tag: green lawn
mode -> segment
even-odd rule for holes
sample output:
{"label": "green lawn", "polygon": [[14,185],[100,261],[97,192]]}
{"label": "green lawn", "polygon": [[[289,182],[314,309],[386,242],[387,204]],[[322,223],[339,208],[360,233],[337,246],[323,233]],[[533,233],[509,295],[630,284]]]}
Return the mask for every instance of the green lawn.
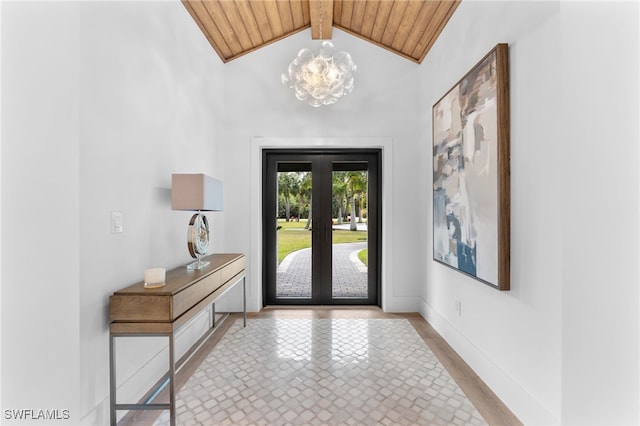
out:
{"label": "green lawn", "polygon": [[[277,224],[282,228],[277,231],[278,239],[278,262],[282,261],[286,255],[294,251],[311,247],[311,231],[304,229],[307,220],[302,220],[299,222],[286,222],[280,219]],[[367,231],[334,230],[332,233],[333,237],[333,244],[356,242],[362,242],[367,241]]]}
{"label": "green lawn", "polygon": [[358,258],[366,265],[368,265],[368,250],[366,249],[364,249],[358,252]]}

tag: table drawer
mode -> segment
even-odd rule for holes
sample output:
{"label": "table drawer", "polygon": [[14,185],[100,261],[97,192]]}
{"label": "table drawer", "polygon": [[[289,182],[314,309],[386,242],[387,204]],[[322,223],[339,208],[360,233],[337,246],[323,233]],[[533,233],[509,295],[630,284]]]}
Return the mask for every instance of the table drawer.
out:
{"label": "table drawer", "polygon": [[212,293],[221,285],[221,271],[217,271],[188,287],[175,295],[173,301],[173,317],[169,320],[174,320],[180,316],[185,312]]}
{"label": "table drawer", "polygon": [[241,257],[223,268],[221,271],[222,275],[221,283],[223,284],[233,277],[245,269],[245,257]]}

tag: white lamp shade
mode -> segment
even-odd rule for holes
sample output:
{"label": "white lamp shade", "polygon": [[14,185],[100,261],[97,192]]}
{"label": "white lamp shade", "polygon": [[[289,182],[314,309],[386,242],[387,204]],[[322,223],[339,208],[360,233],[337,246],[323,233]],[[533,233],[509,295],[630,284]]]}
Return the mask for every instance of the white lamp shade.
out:
{"label": "white lamp shade", "polygon": [[223,183],[219,180],[203,174],[172,174],[172,209],[177,210],[200,211],[223,211]]}

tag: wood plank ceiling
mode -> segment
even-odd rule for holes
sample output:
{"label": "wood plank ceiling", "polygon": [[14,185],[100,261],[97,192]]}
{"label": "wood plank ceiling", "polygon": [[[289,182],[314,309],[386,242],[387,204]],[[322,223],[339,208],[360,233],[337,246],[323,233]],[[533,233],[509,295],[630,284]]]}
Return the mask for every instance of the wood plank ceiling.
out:
{"label": "wood plank ceiling", "polygon": [[457,7],[461,0],[181,0],[223,62],[227,62],[310,27],[313,39],[332,39],[331,28],[335,27],[416,62],[421,63]]}

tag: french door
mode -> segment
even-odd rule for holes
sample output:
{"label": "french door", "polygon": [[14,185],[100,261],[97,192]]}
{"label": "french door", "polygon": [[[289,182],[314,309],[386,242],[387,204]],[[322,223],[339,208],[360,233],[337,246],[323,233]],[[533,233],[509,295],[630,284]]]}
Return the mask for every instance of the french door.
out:
{"label": "french door", "polygon": [[380,305],[380,255],[381,219],[380,174],[381,150],[263,150],[263,292],[265,305],[318,305],[357,304]]}

